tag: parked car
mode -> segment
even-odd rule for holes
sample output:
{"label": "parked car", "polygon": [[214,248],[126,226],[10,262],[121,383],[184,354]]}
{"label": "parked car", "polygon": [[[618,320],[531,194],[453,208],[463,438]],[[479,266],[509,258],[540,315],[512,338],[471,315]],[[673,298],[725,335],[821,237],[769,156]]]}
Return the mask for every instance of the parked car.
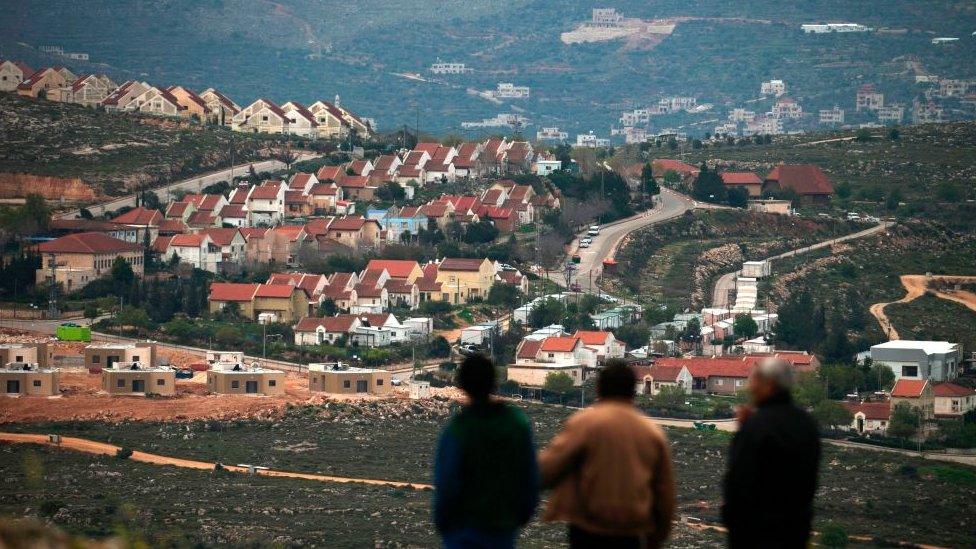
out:
{"label": "parked car", "polygon": [[598,225],[592,225],[587,232],[588,235],[595,236],[599,234],[600,232],[600,226]]}
{"label": "parked car", "polygon": [[471,356],[475,355],[482,354],[482,350],[479,346],[472,344],[462,344],[458,346],[458,353],[463,356]]}
{"label": "parked car", "polygon": [[396,377],[392,377],[390,381],[391,385],[394,386],[398,386],[402,385],[402,380]]}
{"label": "parked car", "polygon": [[586,248],[590,247],[591,241],[588,239],[584,239],[580,241],[579,248]]}

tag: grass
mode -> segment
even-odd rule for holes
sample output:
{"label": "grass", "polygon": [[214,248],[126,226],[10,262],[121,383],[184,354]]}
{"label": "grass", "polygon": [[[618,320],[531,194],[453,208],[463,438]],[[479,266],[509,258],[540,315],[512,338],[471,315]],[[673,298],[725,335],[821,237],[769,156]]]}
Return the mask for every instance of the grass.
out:
{"label": "grass", "polygon": [[922,467],[918,471],[919,475],[923,477],[930,476],[940,481],[952,484],[967,486],[976,486],[976,471],[955,467],[935,465]]}
{"label": "grass", "polygon": [[[435,540],[428,518],[429,494],[353,486],[311,484],[282,479],[259,479],[156,467],[110,458],[98,458],[2,445],[0,455],[10,480],[0,485],[0,515],[35,515],[45,498],[65,501],[70,511],[56,516],[55,523],[75,533],[105,532],[115,523],[117,510],[132,505],[146,533],[176,532],[194,543],[242,542],[241,525],[253,524],[248,533],[256,544],[308,542],[312,539],[329,540],[329,546],[365,545],[368,540],[427,546]],[[428,483],[436,437],[450,410],[448,403],[379,404],[294,407],[278,419],[266,421],[220,421],[177,423],[124,422],[119,424],[83,423],[8,425],[5,429],[81,436],[163,454],[235,463],[254,463],[281,469]],[[973,468],[946,464],[928,474],[905,477],[897,472],[906,468],[920,470],[932,464],[903,456],[827,446],[816,505],[818,526],[832,520],[852,534],[953,546],[967,545],[976,533],[976,526],[960,522],[953,511],[968,506],[976,494],[976,486],[957,480],[973,477]],[[728,433],[668,429],[678,475],[680,512],[710,522],[719,522],[720,490]],[[558,407],[523,404],[539,444],[549,440],[570,412]],[[526,545],[550,546],[562,538],[561,528],[532,523]],[[718,543],[716,539],[693,537],[689,542]],[[141,480],[124,483],[127,476]]]}
{"label": "grass", "polygon": [[887,306],[884,310],[902,339],[927,340],[944,340],[961,344],[965,350],[976,349],[976,312],[960,304],[930,295],[924,295],[908,303],[895,303]]}

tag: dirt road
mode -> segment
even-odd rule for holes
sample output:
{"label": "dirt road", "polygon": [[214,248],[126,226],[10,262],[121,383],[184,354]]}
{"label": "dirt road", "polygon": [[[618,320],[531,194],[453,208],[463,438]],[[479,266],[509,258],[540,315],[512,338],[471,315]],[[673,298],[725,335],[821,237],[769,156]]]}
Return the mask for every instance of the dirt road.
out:
{"label": "dirt road", "polygon": [[[52,443],[47,435],[0,432],[0,442],[38,444],[51,447],[68,449],[89,454],[114,456],[121,447],[110,444],[74,437],[62,437],[59,444]],[[427,484],[334,476],[265,469],[255,469],[254,474],[275,477],[284,477],[335,483],[351,483],[412,489],[416,490],[433,489]],[[178,458],[139,451],[133,451],[130,460],[158,465],[165,465],[191,469],[213,470],[216,463]],[[226,470],[242,473],[249,473],[249,468],[238,465],[222,465]]]}
{"label": "dirt road", "polygon": [[[976,283],[976,276],[939,275],[930,277],[923,275],[901,275],[900,280],[906,291],[906,295],[897,301],[876,303],[870,306],[869,311],[877,320],[879,324],[890,340],[897,340],[901,338],[898,333],[883,310],[889,305],[895,303],[905,303],[913,301],[926,293],[929,283],[939,281],[951,283]],[[962,291],[946,292],[933,290],[934,295],[940,298],[959,303],[976,312],[976,294],[969,291]]]}

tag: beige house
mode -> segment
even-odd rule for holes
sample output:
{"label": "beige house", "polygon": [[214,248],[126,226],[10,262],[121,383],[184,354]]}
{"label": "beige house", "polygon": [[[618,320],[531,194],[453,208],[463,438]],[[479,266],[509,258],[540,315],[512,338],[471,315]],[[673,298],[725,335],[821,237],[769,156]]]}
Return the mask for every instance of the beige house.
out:
{"label": "beige house", "polygon": [[59,394],[59,369],[42,367],[35,363],[17,362],[11,362],[0,368],[0,387],[4,387],[4,394],[8,396],[54,396]]}
{"label": "beige house", "polygon": [[198,95],[205,102],[208,114],[207,121],[213,124],[224,125],[230,126],[234,116],[242,110],[241,107],[225,95],[213,88],[208,88]]}
{"label": "beige house", "polygon": [[53,348],[46,343],[16,343],[0,344],[0,366],[10,363],[23,363],[36,364],[43,368],[53,364]]}
{"label": "beige house", "polygon": [[339,363],[331,363],[327,364],[309,364],[309,391],[336,394],[356,394],[385,395],[390,393],[392,389],[390,372],[383,370],[352,367]]}
{"label": "beige house", "polygon": [[194,118],[201,122],[207,120],[208,114],[207,106],[204,100],[193,91],[182,86],[172,86],[165,90],[175,98],[181,110],[179,115],[188,118]]}
{"label": "beige house", "polygon": [[89,345],[84,349],[85,365],[89,370],[113,368],[117,365],[130,365],[138,363],[148,367],[155,363],[156,352],[155,343],[149,342],[139,342],[132,344],[95,344]]}
{"label": "beige house", "polygon": [[32,75],[35,71],[25,63],[19,61],[5,60],[0,60],[0,91],[8,92],[15,91],[20,84]]}
{"label": "beige house", "polygon": [[976,393],[973,389],[952,383],[941,383],[933,386],[934,404],[934,412],[937,417],[960,417],[976,409]]}
{"label": "beige house", "polygon": [[345,121],[343,113],[331,103],[324,101],[317,101],[307,108],[313,115],[317,124],[318,133],[320,138],[343,138],[349,133],[350,125]]}
{"label": "beige house", "polygon": [[693,378],[687,367],[682,365],[672,366],[653,365],[633,367],[637,378],[637,383],[635,389],[636,394],[650,396],[657,395],[663,389],[667,387],[674,388],[685,394],[692,394]]}
{"label": "beige house", "polygon": [[305,290],[296,286],[275,284],[221,283],[216,282],[211,284],[209,299],[209,309],[211,313],[217,313],[232,303],[236,303],[242,317],[252,320],[260,320],[263,314],[271,322],[294,323],[309,313],[309,296]]}
{"label": "beige house", "polygon": [[48,98],[54,101],[73,103],[90,107],[94,107],[102,103],[112,91],[118,87],[116,83],[104,74],[89,74],[82,76],[65,86],[48,92]]}
{"label": "beige house", "polygon": [[250,105],[244,108],[232,118],[232,130],[250,133],[264,133],[275,134],[288,133],[289,121],[287,114],[275,103],[266,99],[258,99]]}
{"label": "beige house", "polygon": [[120,240],[99,232],[88,232],[72,234],[39,244],[36,249],[42,257],[42,266],[36,272],[36,282],[40,284],[59,283],[69,292],[83,287],[94,280],[110,274],[113,263],[118,256],[127,261],[136,275],[141,277],[144,271],[142,247],[138,244]]}
{"label": "beige house", "polygon": [[41,69],[22,81],[16,88],[18,95],[35,98],[45,98],[50,91],[70,85],[70,83],[75,81],[77,77],[66,68],[58,66]]}
{"label": "beige house", "polygon": [[163,116],[182,116],[184,108],[180,104],[176,97],[166,90],[154,87],[151,87],[131,101],[122,109],[128,111],[136,111],[148,114]]}
{"label": "beige house", "polygon": [[207,386],[209,391],[216,394],[258,394],[272,396],[285,394],[285,372],[257,367],[250,367],[239,364],[229,365],[225,364],[207,371]]}
{"label": "beige house", "polygon": [[515,363],[508,366],[508,379],[523,385],[539,387],[544,386],[547,377],[554,373],[564,373],[572,379],[575,386],[582,386],[587,370],[587,363],[591,361],[591,353],[595,361],[595,354],[587,351],[579,338],[555,336],[542,339],[523,339],[516,351]]}
{"label": "beige house", "polygon": [[175,370],[168,367],[151,367],[135,363],[131,365],[102,369],[102,390],[113,395],[150,395],[171,396],[175,394]]}
{"label": "beige house", "polygon": [[906,403],[920,411],[923,419],[932,419],[935,414],[935,398],[932,384],[926,380],[918,380],[903,378],[897,380],[890,394],[891,406],[893,410],[899,404]]}
{"label": "beige house", "polygon": [[114,112],[126,110],[131,102],[151,88],[149,84],[145,82],[135,81],[126,81],[108,95],[101,103],[107,112]]}
{"label": "beige house", "polygon": [[494,282],[495,270],[491,261],[486,258],[482,259],[454,258],[444,258],[438,265],[436,281],[441,283],[442,295],[441,300],[448,301],[453,304],[465,303],[474,298],[486,298]]}

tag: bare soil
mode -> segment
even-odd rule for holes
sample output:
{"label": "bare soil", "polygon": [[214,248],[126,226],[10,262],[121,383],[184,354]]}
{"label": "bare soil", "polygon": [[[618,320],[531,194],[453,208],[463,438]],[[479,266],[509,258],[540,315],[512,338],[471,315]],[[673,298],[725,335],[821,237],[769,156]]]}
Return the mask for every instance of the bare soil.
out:
{"label": "bare soil", "polygon": [[949,275],[929,277],[925,275],[901,275],[900,279],[907,292],[905,296],[896,301],[876,303],[870,306],[869,311],[878,321],[883,331],[887,334],[890,340],[897,340],[901,338],[884,311],[885,307],[893,303],[905,303],[910,302],[922,296],[928,291],[940,298],[959,303],[976,312],[976,294],[969,291],[954,291],[950,292],[933,290],[929,290],[929,285],[935,282],[958,283],[967,283],[976,282],[976,276],[957,276]]}

